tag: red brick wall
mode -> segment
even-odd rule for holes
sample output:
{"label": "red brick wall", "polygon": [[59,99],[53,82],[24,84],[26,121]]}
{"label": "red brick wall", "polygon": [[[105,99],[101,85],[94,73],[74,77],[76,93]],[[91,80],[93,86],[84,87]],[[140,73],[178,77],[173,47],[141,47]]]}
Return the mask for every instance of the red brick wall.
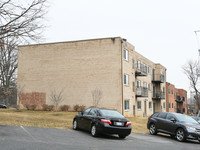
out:
{"label": "red brick wall", "polygon": [[39,105],[46,104],[46,93],[33,92],[31,93],[22,93],[21,96],[21,104],[24,104],[22,105],[27,104],[34,104]]}
{"label": "red brick wall", "polygon": [[[166,84],[166,107],[167,105],[166,109],[167,107],[166,111],[169,112],[177,112],[175,110],[176,106],[176,102],[175,99],[176,101],[176,96],[177,90],[173,84],[167,83]],[[168,93],[168,89],[170,89],[170,94]],[[170,104],[170,109],[169,106],[169,102]],[[173,107],[172,109],[172,105],[173,103]],[[172,93],[173,90],[173,95]]]}
{"label": "red brick wall", "polygon": [[187,91],[186,91],[182,89],[178,89],[178,93],[181,98],[184,97],[185,97],[185,101],[184,102],[179,104],[178,107],[181,111],[182,113],[184,107],[185,109],[185,114],[187,114]]}
{"label": "red brick wall", "polygon": [[[187,91],[183,90],[185,89],[180,89],[174,88],[176,87],[172,84],[168,83],[166,83],[166,107],[167,105],[166,110],[168,112],[177,112],[177,108],[180,109],[181,113],[183,113],[183,107],[184,109],[185,107],[185,111],[184,113],[187,114]],[[180,98],[185,97],[185,101],[182,103],[177,103],[176,101],[177,97],[175,96],[180,96]],[[168,93],[168,89],[170,89],[170,94]],[[171,106],[169,109],[169,102]],[[172,102],[173,104],[173,109],[172,106]],[[173,90],[173,95],[172,93]]]}

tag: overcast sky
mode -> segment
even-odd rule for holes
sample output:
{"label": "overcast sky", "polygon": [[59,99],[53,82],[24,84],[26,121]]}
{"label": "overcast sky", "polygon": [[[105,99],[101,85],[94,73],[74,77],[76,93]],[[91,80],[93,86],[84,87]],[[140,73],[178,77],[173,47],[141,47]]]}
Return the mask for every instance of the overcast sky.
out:
{"label": "overcast sky", "polygon": [[[130,43],[135,46],[137,52],[138,52],[155,63],[159,63],[167,68],[167,81],[173,84],[178,88],[183,88],[189,92],[189,81],[182,70],[182,66],[190,60],[198,60],[198,49],[199,49],[194,31],[200,30],[200,0],[50,0],[50,8],[47,17],[47,22],[48,29],[43,33],[46,39],[45,42],[54,42],[78,40],[119,36],[126,39]],[[200,41],[200,33],[199,31],[198,36]]]}

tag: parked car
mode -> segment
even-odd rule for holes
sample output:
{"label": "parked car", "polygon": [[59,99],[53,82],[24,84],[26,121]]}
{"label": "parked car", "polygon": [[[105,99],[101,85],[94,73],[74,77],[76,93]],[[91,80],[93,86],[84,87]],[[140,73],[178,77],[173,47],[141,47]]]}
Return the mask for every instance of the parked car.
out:
{"label": "parked car", "polygon": [[163,112],[159,112],[161,113],[155,113],[148,118],[147,128],[149,129],[150,134],[154,135],[160,132],[164,133],[169,134],[172,136],[170,137],[175,137],[177,140],[181,142],[186,140],[187,139],[194,139],[199,141],[200,143],[200,124],[195,120],[189,116],[183,114],[175,113]]}
{"label": "parked car", "polygon": [[73,122],[73,129],[75,130],[79,129],[83,129],[88,131],[92,134],[91,135],[95,137],[101,133],[110,134],[118,134],[119,138],[123,139],[131,133],[131,122],[127,119],[121,114],[117,111],[108,109],[94,108],[89,108],[82,112],[78,112],[80,113],[74,117]]}
{"label": "parked car", "polygon": [[0,108],[5,108],[6,110],[7,106],[3,104],[2,104],[0,104]]}
{"label": "parked car", "polygon": [[200,124],[200,117],[194,116],[190,116],[194,119]]}

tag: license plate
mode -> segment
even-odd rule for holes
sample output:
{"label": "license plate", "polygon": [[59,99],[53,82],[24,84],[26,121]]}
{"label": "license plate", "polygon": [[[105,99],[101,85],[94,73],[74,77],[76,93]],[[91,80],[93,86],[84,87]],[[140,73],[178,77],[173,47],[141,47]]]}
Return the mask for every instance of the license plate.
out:
{"label": "license plate", "polygon": [[115,122],[115,125],[119,126],[123,126],[123,123],[121,122]]}

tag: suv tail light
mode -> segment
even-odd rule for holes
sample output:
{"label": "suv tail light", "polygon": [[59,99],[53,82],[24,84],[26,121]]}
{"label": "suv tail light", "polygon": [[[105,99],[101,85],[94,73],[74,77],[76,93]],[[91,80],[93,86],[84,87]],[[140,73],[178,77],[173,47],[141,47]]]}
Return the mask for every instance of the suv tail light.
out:
{"label": "suv tail light", "polygon": [[150,120],[150,116],[149,115],[148,120]]}
{"label": "suv tail light", "polygon": [[101,122],[110,124],[111,126],[111,121],[106,119],[101,119]]}
{"label": "suv tail light", "polygon": [[131,125],[131,122],[130,121],[126,123],[126,127],[127,126]]}

